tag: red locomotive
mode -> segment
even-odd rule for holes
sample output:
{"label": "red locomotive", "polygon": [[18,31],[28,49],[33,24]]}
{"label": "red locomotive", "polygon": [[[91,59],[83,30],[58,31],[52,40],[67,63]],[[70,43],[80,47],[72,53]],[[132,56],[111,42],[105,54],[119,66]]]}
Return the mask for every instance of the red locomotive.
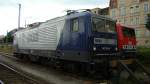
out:
{"label": "red locomotive", "polygon": [[[119,55],[118,53],[118,58],[119,56],[118,60],[119,58],[124,64],[131,65],[133,64],[136,56],[137,56],[136,43],[136,38],[134,28],[129,27],[121,25],[122,24],[117,23],[116,26],[117,38],[118,38],[117,42],[118,41],[117,45]],[[117,64],[117,59],[113,59],[111,63],[112,67],[118,67]]]}
{"label": "red locomotive", "polygon": [[118,24],[116,25],[116,29],[118,36],[118,50],[123,58],[127,58],[136,56],[136,40],[135,33],[134,29],[129,27]]}

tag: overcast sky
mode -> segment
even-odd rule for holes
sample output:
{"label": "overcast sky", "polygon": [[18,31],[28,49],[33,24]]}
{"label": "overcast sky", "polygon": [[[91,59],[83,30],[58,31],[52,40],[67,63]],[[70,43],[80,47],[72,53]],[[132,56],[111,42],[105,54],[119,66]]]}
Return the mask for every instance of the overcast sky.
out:
{"label": "overcast sky", "polygon": [[109,0],[0,0],[0,35],[6,35],[7,31],[9,31],[15,28],[17,28],[18,24],[18,4],[20,3],[22,5],[21,14],[21,26],[24,27],[25,25],[25,20],[27,24],[29,24],[35,22],[42,22],[50,19],[55,17],[65,15],[65,10],[70,9],[89,9],[98,7],[101,8],[108,7],[109,3]]}

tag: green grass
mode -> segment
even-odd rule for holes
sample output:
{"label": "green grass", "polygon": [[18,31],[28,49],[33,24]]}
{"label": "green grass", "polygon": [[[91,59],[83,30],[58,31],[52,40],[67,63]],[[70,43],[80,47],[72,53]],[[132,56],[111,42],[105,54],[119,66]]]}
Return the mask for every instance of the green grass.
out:
{"label": "green grass", "polygon": [[137,48],[138,54],[138,58],[143,65],[144,63],[144,66],[150,67],[150,48],[140,47]]}
{"label": "green grass", "polygon": [[143,48],[137,48],[138,54],[140,56],[138,56],[140,60],[147,60],[148,61],[149,60],[150,62],[150,48],[145,48],[141,47]]}
{"label": "green grass", "polygon": [[12,54],[13,53],[13,49],[12,45],[6,44],[2,44],[4,45],[0,45],[0,52]]}

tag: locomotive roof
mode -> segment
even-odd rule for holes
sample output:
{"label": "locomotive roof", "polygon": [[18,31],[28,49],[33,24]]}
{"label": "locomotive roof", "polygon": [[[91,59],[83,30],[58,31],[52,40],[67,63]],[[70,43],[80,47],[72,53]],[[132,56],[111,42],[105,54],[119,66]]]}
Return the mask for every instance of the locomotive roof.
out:
{"label": "locomotive roof", "polygon": [[117,20],[114,20],[111,18],[105,15],[101,15],[95,14],[91,12],[87,11],[83,11],[85,12],[77,12],[67,15],[66,14],[67,18],[69,18],[73,17],[71,18],[75,17],[86,16],[90,16],[98,18],[105,19],[113,21],[117,22],[115,21]]}
{"label": "locomotive roof", "polygon": [[[72,13],[68,15],[63,16],[54,18],[46,21],[45,22],[41,22],[41,24],[39,26],[42,24],[52,21],[50,22],[56,22],[62,20],[74,18],[79,17],[85,16],[89,16],[103,19],[111,20],[112,21],[116,21],[106,16],[102,15],[98,15],[88,11],[83,11],[85,12],[80,12]],[[32,27],[34,28],[30,27],[28,27],[20,31],[17,32],[22,32],[28,30],[36,28],[39,28],[37,27]],[[33,22],[33,24],[34,24],[34,23]]]}

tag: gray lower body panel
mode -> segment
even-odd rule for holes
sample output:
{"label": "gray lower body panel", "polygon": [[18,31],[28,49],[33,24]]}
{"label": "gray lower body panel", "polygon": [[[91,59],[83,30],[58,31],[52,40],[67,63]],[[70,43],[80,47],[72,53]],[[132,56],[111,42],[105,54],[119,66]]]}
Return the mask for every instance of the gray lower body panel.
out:
{"label": "gray lower body panel", "polygon": [[55,58],[64,60],[73,61],[88,62],[89,62],[91,58],[90,57],[90,53],[85,51],[61,51],[47,50],[35,50],[23,49],[19,49],[15,52],[17,53],[30,55],[33,56],[31,55],[44,57],[51,58]]}

